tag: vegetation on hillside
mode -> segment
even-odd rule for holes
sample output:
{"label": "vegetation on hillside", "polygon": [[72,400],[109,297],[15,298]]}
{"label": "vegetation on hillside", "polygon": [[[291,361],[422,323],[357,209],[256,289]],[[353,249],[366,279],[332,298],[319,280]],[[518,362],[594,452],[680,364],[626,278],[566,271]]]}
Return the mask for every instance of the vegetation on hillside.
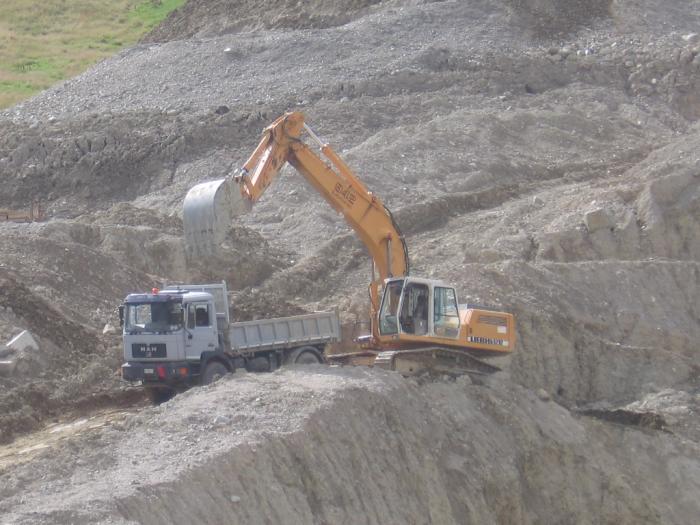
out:
{"label": "vegetation on hillside", "polygon": [[0,108],[8,107],[60,81],[80,73],[96,62],[109,56],[124,47],[134,44],[143,35],[152,29],[172,11],[184,4],[186,0],[1,0],[0,5]]}

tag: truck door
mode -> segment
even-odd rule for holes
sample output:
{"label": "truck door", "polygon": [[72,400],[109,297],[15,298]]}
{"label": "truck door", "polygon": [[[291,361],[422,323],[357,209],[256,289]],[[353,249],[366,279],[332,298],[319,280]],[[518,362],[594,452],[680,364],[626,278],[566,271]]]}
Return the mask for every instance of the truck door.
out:
{"label": "truck door", "polygon": [[203,351],[212,351],[216,349],[218,341],[213,305],[208,302],[195,302],[187,305],[187,322],[186,353],[186,357],[199,359]]}

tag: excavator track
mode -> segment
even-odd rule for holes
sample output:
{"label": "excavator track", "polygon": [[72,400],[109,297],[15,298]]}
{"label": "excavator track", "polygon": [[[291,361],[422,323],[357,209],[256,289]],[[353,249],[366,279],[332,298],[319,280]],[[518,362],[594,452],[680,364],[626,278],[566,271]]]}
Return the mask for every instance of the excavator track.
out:
{"label": "excavator track", "polygon": [[467,374],[472,375],[489,375],[501,370],[499,368],[489,364],[463,351],[455,350],[439,347],[431,347],[418,349],[400,350],[369,351],[327,356],[327,361],[332,364],[343,364],[376,367],[396,371],[405,376],[428,375],[441,375],[458,376]]}

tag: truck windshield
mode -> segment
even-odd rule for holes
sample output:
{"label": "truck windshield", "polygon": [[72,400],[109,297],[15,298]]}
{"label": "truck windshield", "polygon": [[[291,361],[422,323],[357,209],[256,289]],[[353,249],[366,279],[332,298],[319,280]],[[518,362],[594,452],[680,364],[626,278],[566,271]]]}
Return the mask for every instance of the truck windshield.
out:
{"label": "truck windshield", "polygon": [[166,302],[157,302],[126,305],[125,328],[126,332],[169,332],[178,330],[182,328],[183,320],[183,310],[181,302],[168,301]]}

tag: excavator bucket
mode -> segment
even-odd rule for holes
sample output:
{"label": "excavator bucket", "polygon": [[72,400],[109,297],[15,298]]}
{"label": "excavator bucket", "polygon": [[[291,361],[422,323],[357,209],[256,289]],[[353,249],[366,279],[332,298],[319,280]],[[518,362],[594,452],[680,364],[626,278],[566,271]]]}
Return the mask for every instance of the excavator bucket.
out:
{"label": "excavator bucket", "polygon": [[191,260],[216,253],[218,247],[223,243],[226,238],[234,218],[250,211],[252,205],[241,196],[238,185],[229,179],[221,179],[198,184],[190,189],[185,198],[183,208],[183,222],[185,237],[185,245],[187,257]]}

